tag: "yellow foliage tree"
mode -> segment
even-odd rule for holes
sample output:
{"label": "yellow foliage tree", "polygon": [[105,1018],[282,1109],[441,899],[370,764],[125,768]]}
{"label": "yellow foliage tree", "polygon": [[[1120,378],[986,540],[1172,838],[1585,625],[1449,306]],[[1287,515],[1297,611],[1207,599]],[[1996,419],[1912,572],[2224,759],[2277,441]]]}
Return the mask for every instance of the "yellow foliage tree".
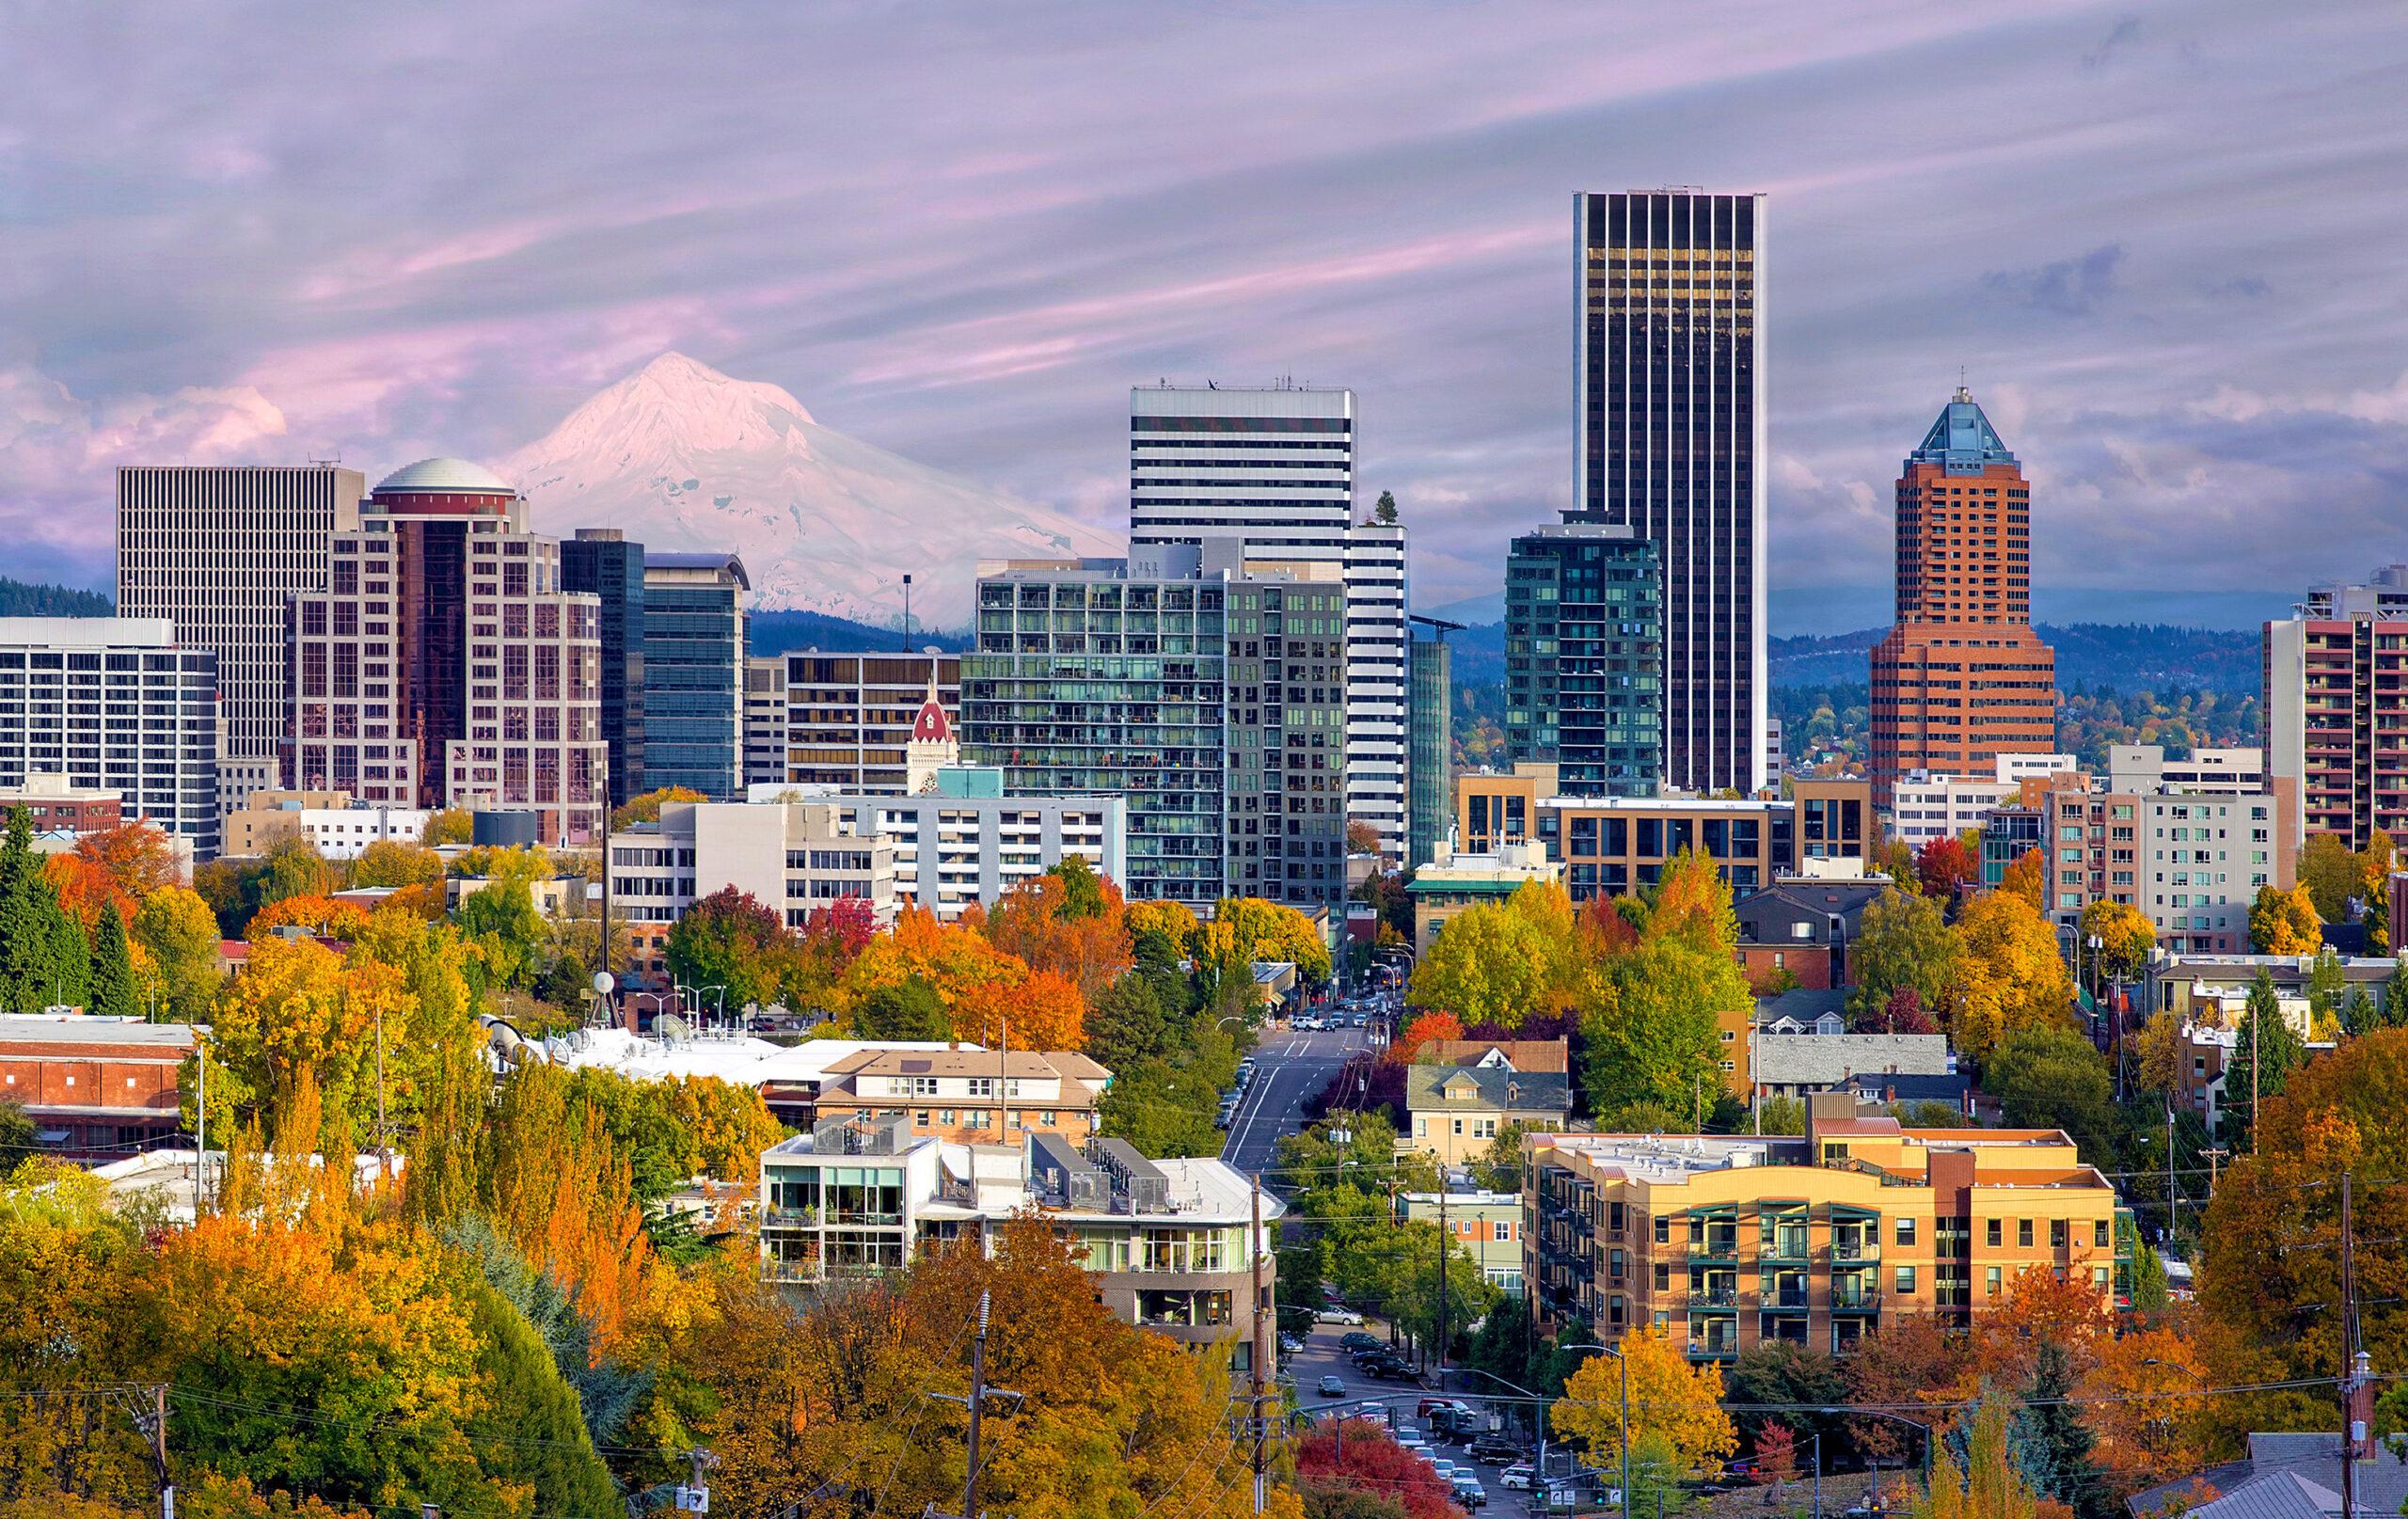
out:
{"label": "yellow foliage tree", "polygon": [[2258,889],[2248,917],[2253,950],[2259,954],[2282,956],[2314,956],[2321,946],[2321,921],[2307,886],[2304,884],[2286,891],[2270,886]]}
{"label": "yellow foliage tree", "polygon": [[2025,1481],[2011,1450],[2009,1439],[2010,1398],[1995,1393],[1983,1399],[1967,1416],[1967,1461],[1960,1466],[1948,1441],[1934,1441],[1931,1485],[1908,1509],[1910,1519],[2036,1519],[2040,1500]]}
{"label": "yellow foliage tree", "polygon": [[2003,874],[1998,891],[2020,897],[2036,912],[2045,910],[2046,865],[2042,853],[2037,847],[2026,850],[2007,865]]}
{"label": "yellow foliage tree", "polygon": [[2071,979],[2061,956],[2055,931],[2022,897],[1995,890],[1973,897],[1960,912],[1954,929],[1963,948],[1963,997],[1949,1028],[1957,1052],[1977,1060],[1986,1056],[2009,1031],[2069,1017],[2073,993]]}
{"label": "yellow foliage tree", "polygon": [[[1664,1330],[1648,1326],[1632,1328],[1621,1341],[1621,1355],[1628,1369],[1629,1427],[1634,1447],[1651,1435],[1668,1443],[1681,1467],[1712,1478],[1737,1449],[1737,1430],[1721,1403],[1723,1392],[1719,1371],[1708,1365],[1690,1365],[1682,1347]],[[1620,1463],[1623,1366],[1607,1354],[1589,1357],[1566,1385],[1564,1397],[1553,1406],[1550,1416],[1556,1432],[1583,1446],[1594,1465],[1609,1466]]]}

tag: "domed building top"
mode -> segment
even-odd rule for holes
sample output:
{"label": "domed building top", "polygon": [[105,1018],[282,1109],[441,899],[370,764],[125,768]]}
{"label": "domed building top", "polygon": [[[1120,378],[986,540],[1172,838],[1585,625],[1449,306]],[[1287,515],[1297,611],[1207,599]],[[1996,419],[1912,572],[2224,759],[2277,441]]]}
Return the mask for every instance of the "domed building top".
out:
{"label": "domed building top", "polygon": [[372,495],[393,493],[424,494],[519,495],[515,488],[482,466],[459,458],[438,457],[420,460],[390,474],[374,486]]}
{"label": "domed building top", "polygon": [[955,737],[950,720],[932,691],[917,712],[911,735],[911,741],[918,743],[952,743]]}

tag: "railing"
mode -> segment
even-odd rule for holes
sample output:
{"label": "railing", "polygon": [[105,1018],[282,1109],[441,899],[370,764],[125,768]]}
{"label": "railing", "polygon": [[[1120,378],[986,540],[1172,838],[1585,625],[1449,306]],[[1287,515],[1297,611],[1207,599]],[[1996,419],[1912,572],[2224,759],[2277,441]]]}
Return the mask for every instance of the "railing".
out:
{"label": "railing", "polygon": [[762,1222],[765,1226],[797,1227],[811,1228],[818,1226],[820,1217],[818,1209],[770,1207],[763,1210]]}
{"label": "railing", "polygon": [[1879,1259],[1879,1246],[1877,1241],[1847,1242],[1834,1241],[1831,1247],[1831,1258],[1834,1262],[1877,1263]]}
{"label": "railing", "polygon": [[1758,1259],[1767,1261],[1805,1261],[1811,1257],[1811,1241],[1807,1231],[1800,1229],[1782,1229],[1765,1239],[1759,1246]]}
{"label": "railing", "polygon": [[1735,1309],[1738,1301],[1735,1289],[1692,1289],[1687,1296],[1690,1308]]}
{"label": "railing", "polygon": [[1735,1236],[1719,1239],[1692,1240],[1688,1242],[1687,1255],[1690,1260],[1736,1260],[1738,1253],[1737,1240]]}
{"label": "railing", "polygon": [[1777,1290],[1762,1297],[1761,1306],[1768,1310],[1807,1310],[1811,1305],[1809,1294],[1803,1287]]}
{"label": "railing", "polygon": [[1836,1312],[1877,1311],[1880,1305],[1880,1293],[1877,1290],[1833,1283],[1830,1306]]}

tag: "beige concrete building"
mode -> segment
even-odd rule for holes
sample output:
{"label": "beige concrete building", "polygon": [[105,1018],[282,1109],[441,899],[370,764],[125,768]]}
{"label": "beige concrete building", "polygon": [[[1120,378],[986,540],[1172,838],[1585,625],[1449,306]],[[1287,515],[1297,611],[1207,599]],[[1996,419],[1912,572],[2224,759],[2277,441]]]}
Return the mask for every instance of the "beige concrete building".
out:
{"label": "beige concrete building", "polygon": [[928,1134],[958,1143],[1019,1142],[1022,1131],[1059,1135],[1074,1143],[1085,1143],[1098,1126],[1098,1104],[1111,1073],[1087,1056],[1073,1052],[989,1051],[973,1047],[934,1052],[870,1049],[832,1066],[819,1092],[816,1111],[822,1118],[857,1115],[902,1121],[912,1134]]}
{"label": "beige concrete building", "polygon": [[866,900],[880,926],[892,925],[896,911],[895,847],[883,834],[860,831],[852,810],[821,801],[783,805],[703,802],[665,804],[657,821],[613,833],[610,844],[612,911],[634,924],[671,925],[694,902],[731,886],[780,912],[789,926],[800,926],[810,912],[854,895]]}
{"label": "beige concrete building", "polygon": [[1974,1129],[1907,1130],[1889,1117],[1862,1117],[1846,1093],[1812,1097],[1805,1137],[1533,1133],[1524,1141],[1529,1163],[1525,1195],[1526,1277],[1538,1323],[1550,1329],[1576,1317],[1608,1338],[1641,1323],[1667,1329],[1693,1360],[1727,1363],[1753,1345],[1782,1340],[1846,1356],[1887,1323],[1920,1315],[1961,1327],[2004,1303],[2020,1273],[2036,1269],[2087,1283],[2111,1305],[2127,1291],[2132,1227],[2111,1185],[2061,1131]]}
{"label": "beige concrete building", "polygon": [[1406,889],[1415,908],[1415,954],[1426,954],[1446,922],[1475,906],[1505,900],[1528,881],[1558,881],[1563,877],[1560,863],[1547,860],[1545,846],[1528,840],[1501,845],[1485,854],[1456,853],[1450,844],[1441,844],[1433,859],[1416,870]]}
{"label": "beige concrete building", "polygon": [[348,793],[338,791],[307,792],[261,788],[224,815],[224,854],[248,858],[264,853],[276,837],[289,833],[305,838],[321,855],[331,860],[352,860],[375,842],[420,843],[432,812],[420,808],[356,802]]}

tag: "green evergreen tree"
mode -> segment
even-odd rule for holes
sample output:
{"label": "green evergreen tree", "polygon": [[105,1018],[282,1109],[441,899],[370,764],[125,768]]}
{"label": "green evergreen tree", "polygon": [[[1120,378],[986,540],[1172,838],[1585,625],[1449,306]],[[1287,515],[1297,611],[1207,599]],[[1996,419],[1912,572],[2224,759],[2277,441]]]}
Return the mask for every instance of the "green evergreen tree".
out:
{"label": "green evergreen tree", "polygon": [[2077,1375],[2067,1349],[2054,1341],[2043,1341],[2038,1348],[2034,1379],[2026,1403],[2026,1425],[2047,1467],[2046,1480],[2037,1490],[2068,1505],[2079,1519],[2109,1519],[2117,1508],[2107,1491],[2094,1456],[2095,1440],[2075,1401]]}
{"label": "green evergreen tree", "polygon": [[2253,982],[2234,1051],[2226,1074],[2226,1108],[2244,1115],[2243,1133],[2255,1134],[2258,1104],[2279,1094],[2292,1070],[2305,1062],[2304,1045],[2281,1013],[2277,993],[2270,973],[2261,967]]}
{"label": "green evergreen tree", "polygon": [[2382,1028],[2408,1026],[2408,958],[2403,958],[2397,964],[2381,995],[2378,1015]]}
{"label": "green evergreen tree", "polygon": [[45,935],[49,944],[48,957],[53,975],[41,993],[57,1005],[89,1009],[91,988],[91,947],[79,921],[62,907],[47,878],[37,877],[35,883]]}
{"label": "green evergreen tree", "polygon": [[47,919],[41,909],[44,896],[39,860],[33,855],[30,814],[21,806],[8,811],[4,838],[0,838],[0,1011],[25,1012],[38,1010],[47,1002],[50,974],[50,942]]}
{"label": "green evergreen tree", "polygon": [[93,943],[89,1011],[101,1016],[134,1017],[144,1011],[135,978],[125,925],[114,901],[103,908]]}
{"label": "green evergreen tree", "polygon": [[2363,1036],[2382,1026],[2379,1016],[2364,987],[2353,988],[2340,1014],[2340,1024],[2343,1034],[2352,1037]]}

